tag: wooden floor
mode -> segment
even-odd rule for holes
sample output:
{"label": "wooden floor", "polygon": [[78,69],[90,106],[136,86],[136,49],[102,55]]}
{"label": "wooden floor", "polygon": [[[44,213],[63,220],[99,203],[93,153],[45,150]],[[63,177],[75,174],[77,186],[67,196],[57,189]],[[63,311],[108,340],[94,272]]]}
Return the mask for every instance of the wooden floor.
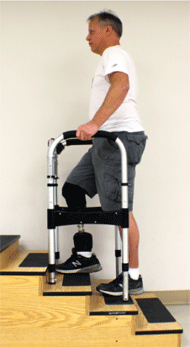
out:
{"label": "wooden floor", "polygon": [[[57,274],[57,281],[55,285],[48,284],[47,279],[47,267],[19,267],[29,252],[15,251],[15,247],[13,252],[15,256],[11,256],[7,263],[2,266],[0,279],[1,289],[0,291],[1,309],[0,317],[1,321],[1,347],[33,347],[37,346],[56,347],[82,347],[86,346],[91,347],[117,347],[121,346],[132,347],[180,347],[182,328],[177,322],[164,322],[150,323],[145,316],[138,303],[139,298],[146,300],[155,298],[155,295],[145,293],[140,296],[132,296],[132,302],[129,304],[107,305],[102,295],[96,291],[96,287],[101,281],[95,280],[80,286],[78,284],[69,286],[63,284],[65,279],[63,275]],[[2,259],[7,258],[1,254]],[[7,249],[10,255],[10,250]]]}

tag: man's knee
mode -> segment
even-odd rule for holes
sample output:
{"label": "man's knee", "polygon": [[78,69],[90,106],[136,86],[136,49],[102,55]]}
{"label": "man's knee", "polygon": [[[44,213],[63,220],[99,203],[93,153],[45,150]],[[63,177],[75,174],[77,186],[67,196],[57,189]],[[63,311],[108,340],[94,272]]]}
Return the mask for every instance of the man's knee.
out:
{"label": "man's knee", "polygon": [[77,185],[71,184],[67,182],[66,181],[62,189],[62,194],[65,199],[67,204],[70,209],[75,210],[84,209],[86,206],[86,200],[85,196],[86,192],[84,189]]}

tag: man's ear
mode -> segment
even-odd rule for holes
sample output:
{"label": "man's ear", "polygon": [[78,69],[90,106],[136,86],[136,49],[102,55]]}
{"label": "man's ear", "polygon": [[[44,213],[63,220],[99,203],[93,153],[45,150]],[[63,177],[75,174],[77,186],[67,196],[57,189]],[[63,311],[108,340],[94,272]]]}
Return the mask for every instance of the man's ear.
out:
{"label": "man's ear", "polygon": [[107,25],[105,29],[106,29],[107,36],[108,34],[110,37],[111,33],[112,35],[113,29],[111,25]]}

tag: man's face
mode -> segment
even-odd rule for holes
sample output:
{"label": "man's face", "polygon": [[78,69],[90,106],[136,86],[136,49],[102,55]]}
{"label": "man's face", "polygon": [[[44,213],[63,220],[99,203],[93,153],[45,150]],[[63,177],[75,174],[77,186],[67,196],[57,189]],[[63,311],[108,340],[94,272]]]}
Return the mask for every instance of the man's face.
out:
{"label": "man's face", "polygon": [[99,25],[98,20],[99,19],[95,18],[89,22],[89,32],[87,37],[86,38],[86,39],[89,43],[92,52],[97,54],[102,55],[104,50],[107,48],[106,41],[106,26],[103,26]]}

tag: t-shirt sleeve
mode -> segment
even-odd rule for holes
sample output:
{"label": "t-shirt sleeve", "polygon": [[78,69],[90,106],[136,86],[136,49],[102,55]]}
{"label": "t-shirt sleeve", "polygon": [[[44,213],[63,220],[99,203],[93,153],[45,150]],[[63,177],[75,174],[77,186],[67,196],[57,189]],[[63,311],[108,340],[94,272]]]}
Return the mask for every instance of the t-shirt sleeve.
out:
{"label": "t-shirt sleeve", "polygon": [[113,48],[115,47],[107,49],[104,53],[104,59],[103,63],[104,69],[104,76],[114,72],[122,72],[128,74],[129,74],[129,61],[126,53],[119,49],[115,49]]}

